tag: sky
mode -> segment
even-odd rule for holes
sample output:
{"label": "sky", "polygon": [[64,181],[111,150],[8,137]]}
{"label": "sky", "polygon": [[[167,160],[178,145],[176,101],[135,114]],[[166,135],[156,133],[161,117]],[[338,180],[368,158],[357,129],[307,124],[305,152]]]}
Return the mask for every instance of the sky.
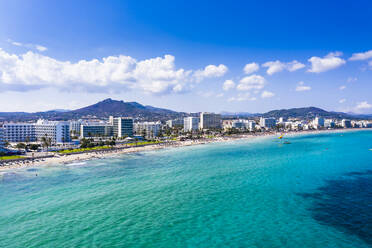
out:
{"label": "sky", "polygon": [[24,111],[29,112],[44,111],[54,109],[77,109],[108,98],[127,101],[136,101],[142,104],[188,112],[211,111],[247,112],[254,113],[276,109],[314,106],[328,110],[358,113],[372,113],[372,1],[193,1],[151,1],[77,0],[51,1],[47,0],[13,1],[0,0],[0,112]]}

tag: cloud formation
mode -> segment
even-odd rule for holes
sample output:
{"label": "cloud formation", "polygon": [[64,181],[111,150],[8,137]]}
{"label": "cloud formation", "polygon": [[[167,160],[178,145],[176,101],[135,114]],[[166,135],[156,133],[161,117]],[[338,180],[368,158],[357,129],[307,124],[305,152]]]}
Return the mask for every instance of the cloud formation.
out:
{"label": "cloud formation", "polygon": [[265,78],[259,75],[254,74],[250,76],[247,76],[241,79],[237,87],[238,90],[243,91],[247,91],[255,89],[258,90],[262,89],[265,86],[266,82]]}
{"label": "cloud formation", "polygon": [[[118,92],[128,90],[138,90],[155,94],[178,93],[186,91],[191,87],[194,77],[191,70],[177,69],[175,65],[175,56],[169,55],[138,61],[132,57],[123,55],[115,56],[109,56],[101,59],[81,60],[76,62],[62,61],[30,51],[20,55],[10,54],[0,48],[0,89],[4,91],[8,90],[19,91],[33,90],[48,87],[53,87],[62,90],[84,90],[88,92]],[[204,77],[217,77],[222,75],[227,71],[227,67],[223,65],[216,66],[210,65],[201,70],[197,71],[201,81]]]}
{"label": "cloud formation", "polygon": [[36,44],[32,44],[28,43],[26,44],[19,42],[13,41],[9,39],[8,38],[8,42],[13,45],[15,46],[28,48],[29,49],[35,49],[39,51],[39,52],[43,52],[47,50],[47,47],[40,45]]}
{"label": "cloud formation", "polygon": [[261,95],[261,98],[270,98],[274,96],[275,96],[275,94],[271,92],[267,91],[263,91]]}
{"label": "cloud formation", "polygon": [[351,61],[365,60],[371,58],[372,58],[372,50],[370,50],[365,52],[359,53],[353,53],[351,57],[348,59]]}
{"label": "cloud formation", "polygon": [[278,60],[274,61],[270,61],[263,64],[262,66],[268,68],[266,72],[268,75],[272,75],[275,73],[280,72],[284,70],[286,70],[292,72],[301,69],[305,67],[305,65],[301,63],[296,60],[294,60],[291,62],[285,63]]}
{"label": "cloud formation", "polygon": [[311,87],[310,86],[306,86],[303,81],[300,81],[296,87],[296,88],[295,90],[299,92],[302,91],[307,91],[311,90]]}
{"label": "cloud formation", "polygon": [[341,104],[345,102],[347,100],[344,98],[342,99],[340,99],[339,102]]}
{"label": "cloud formation", "polygon": [[235,84],[233,80],[226,80],[223,85],[223,90],[227,91],[234,88],[235,86]]}
{"label": "cloud formation", "polygon": [[343,90],[347,88],[345,87],[347,86],[343,85],[338,88],[341,90]]}
{"label": "cloud formation", "polygon": [[372,104],[370,104],[366,101],[361,101],[363,102],[359,102],[355,108],[355,109],[359,111],[368,109],[372,109]]}
{"label": "cloud formation", "polygon": [[220,77],[224,75],[225,75],[228,70],[227,66],[221,64],[217,66],[215,65],[210,65],[206,66],[203,70],[197,70],[194,74],[194,76],[198,82],[199,82],[205,78]]}
{"label": "cloud formation", "polygon": [[342,56],[342,52],[333,52],[335,53],[330,53],[324,57],[322,58],[314,56],[312,57],[308,60],[311,64],[311,68],[307,71],[317,73],[323,72],[337,68],[345,64],[347,62],[343,59],[339,57]]}
{"label": "cloud formation", "polygon": [[244,68],[244,70],[243,68],[245,74],[250,74],[255,72],[259,70],[259,66],[258,64],[253,62],[253,63],[246,64]]}

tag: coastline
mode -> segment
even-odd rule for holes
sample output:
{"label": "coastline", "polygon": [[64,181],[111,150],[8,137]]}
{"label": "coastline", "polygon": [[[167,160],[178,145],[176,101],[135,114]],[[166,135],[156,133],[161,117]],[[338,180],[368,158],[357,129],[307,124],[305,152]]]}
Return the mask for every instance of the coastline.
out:
{"label": "coastline", "polygon": [[[60,155],[41,159],[37,159],[33,162],[26,163],[22,161],[18,161],[8,165],[0,166],[0,172],[4,172],[33,167],[56,165],[61,165],[95,159],[100,159],[108,157],[113,157],[124,154],[136,153],[161,149],[200,145],[221,142],[226,142],[242,140],[249,140],[275,137],[281,134],[281,132],[269,132],[271,133],[253,134],[244,134],[226,137],[219,137],[211,139],[178,141],[162,143],[136,147],[118,147],[122,149],[102,151],[65,155]],[[311,135],[331,133],[342,133],[356,131],[365,131],[372,130],[367,128],[355,129],[352,128],[348,129],[321,130],[303,131],[294,131],[285,133],[285,136]]]}

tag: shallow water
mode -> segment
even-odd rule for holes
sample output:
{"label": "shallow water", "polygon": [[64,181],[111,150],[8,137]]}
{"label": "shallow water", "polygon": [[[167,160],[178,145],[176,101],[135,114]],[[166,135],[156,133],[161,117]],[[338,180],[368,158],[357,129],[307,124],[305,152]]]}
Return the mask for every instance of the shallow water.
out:
{"label": "shallow water", "polygon": [[243,247],[372,247],[372,150],[372,131],[294,136],[286,139],[292,143],[287,145],[275,138],[270,138],[161,150],[72,164],[20,170],[4,174],[0,179],[0,247]]}

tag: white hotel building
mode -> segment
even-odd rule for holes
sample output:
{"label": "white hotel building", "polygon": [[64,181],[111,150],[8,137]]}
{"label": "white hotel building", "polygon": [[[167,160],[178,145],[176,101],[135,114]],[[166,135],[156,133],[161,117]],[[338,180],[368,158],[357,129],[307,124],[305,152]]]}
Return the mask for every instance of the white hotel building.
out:
{"label": "white hotel building", "polygon": [[184,118],[184,132],[190,132],[195,131],[199,129],[199,118],[197,117],[188,117]]}
{"label": "white hotel building", "polygon": [[4,137],[4,128],[0,127],[0,152],[4,147],[5,140]]}
{"label": "white hotel building", "polygon": [[147,139],[151,139],[158,136],[160,132],[161,128],[161,123],[159,122],[140,122],[134,124],[134,131],[136,135],[139,135],[144,137]]}
{"label": "white hotel building", "polygon": [[31,142],[36,141],[35,130],[35,125],[30,123],[7,123],[3,125],[4,131],[4,137],[6,141],[11,142]]}
{"label": "white hotel building", "polygon": [[69,123],[67,122],[39,120],[35,123],[8,123],[3,125],[4,131],[4,137],[6,141],[11,142],[28,142],[41,141],[42,137],[50,138],[53,144],[59,143],[70,142]]}
{"label": "white hotel building", "polygon": [[42,138],[42,137],[46,137],[51,138],[52,144],[69,142],[70,140],[70,122],[52,121],[42,120],[38,120],[36,124],[35,125],[35,132],[36,140],[41,142]]}

